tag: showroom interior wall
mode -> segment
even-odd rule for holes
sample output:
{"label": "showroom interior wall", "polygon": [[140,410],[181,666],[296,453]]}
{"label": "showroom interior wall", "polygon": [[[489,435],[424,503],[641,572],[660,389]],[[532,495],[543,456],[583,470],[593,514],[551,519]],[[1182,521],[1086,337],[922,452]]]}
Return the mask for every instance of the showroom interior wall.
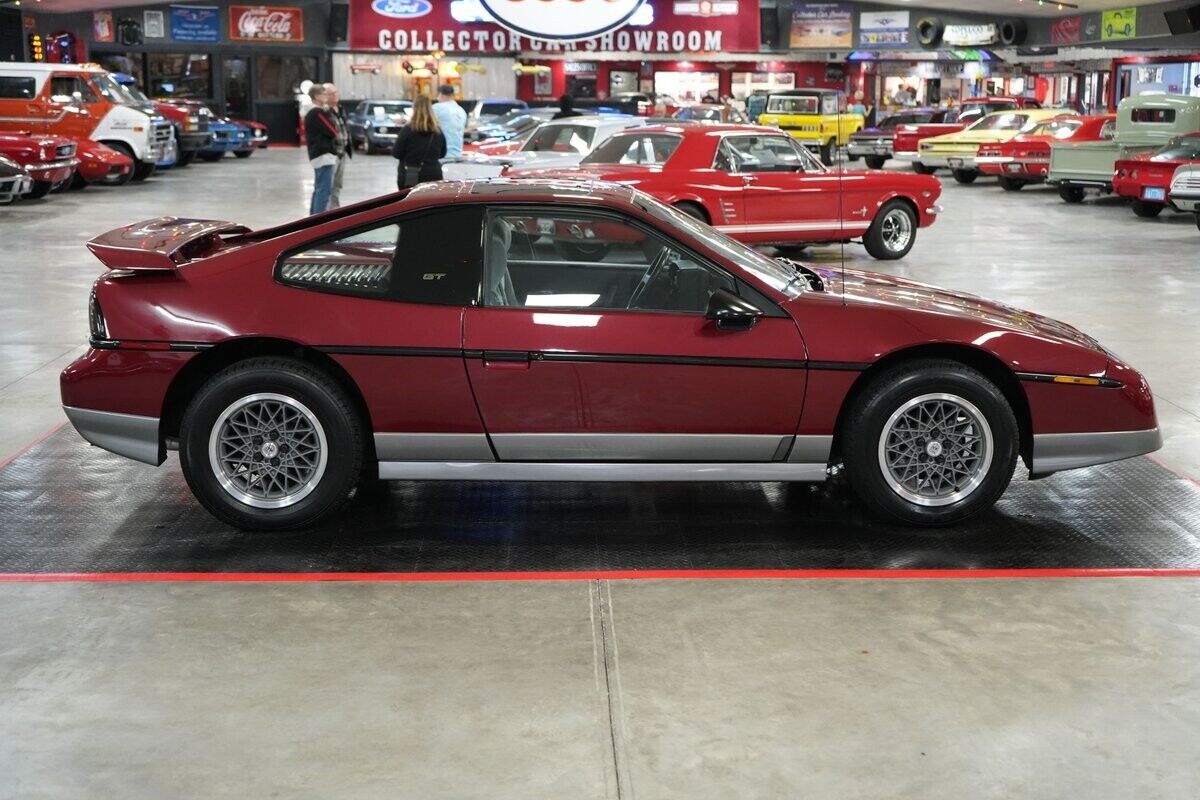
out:
{"label": "showroom interior wall", "polygon": [[[92,11],[58,14],[29,12],[39,33],[44,37],[68,30],[85,43],[88,59],[115,66],[114,56],[123,56],[137,63],[146,54],[206,54],[212,73],[205,93],[196,95],[219,112],[258,120],[268,125],[272,142],[297,142],[294,90],[302,79],[329,80],[328,49],[329,3],[322,0],[292,0],[288,6],[301,9],[303,22],[303,41],[295,43],[234,40],[231,36],[229,5],[253,5],[226,0],[205,0],[204,5],[219,8],[220,39],[215,42],[186,42],[172,40],[170,5],[160,4],[110,9],[115,24],[128,17],[142,24],[145,11],[160,11],[164,14],[165,28],[163,38],[146,38],[143,24],[143,43],[135,45],[96,41]],[[244,87],[239,84],[239,76],[247,77],[249,85]]]}

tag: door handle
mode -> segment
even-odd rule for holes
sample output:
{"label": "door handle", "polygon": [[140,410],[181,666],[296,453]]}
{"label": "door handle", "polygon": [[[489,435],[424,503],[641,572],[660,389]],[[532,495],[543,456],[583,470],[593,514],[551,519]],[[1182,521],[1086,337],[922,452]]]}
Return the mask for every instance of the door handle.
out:
{"label": "door handle", "polygon": [[523,351],[483,351],[483,363],[486,368],[497,369],[528,369],[531,361],[531,353]]}
{"label": "door handle", "polygon": [[742,178],[744,185],[747,185],[753,183],[757,180],[756,176],[748,174],[743,174]]}

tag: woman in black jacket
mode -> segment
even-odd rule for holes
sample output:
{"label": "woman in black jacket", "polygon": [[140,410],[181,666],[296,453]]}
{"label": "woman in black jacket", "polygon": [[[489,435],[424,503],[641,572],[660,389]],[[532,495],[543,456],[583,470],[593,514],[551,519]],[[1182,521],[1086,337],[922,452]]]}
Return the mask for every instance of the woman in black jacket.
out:
{"label": "woman in black jacket", "polygon": [[399,162],[397,181],[398,188],[407,188],[422,182],[443,180],[440,158],[445,157],[447,150],[445,138],[433,113],[430,99],[422,95],[415,99],[410,121],[401,129],[394,144],[393,155]]}

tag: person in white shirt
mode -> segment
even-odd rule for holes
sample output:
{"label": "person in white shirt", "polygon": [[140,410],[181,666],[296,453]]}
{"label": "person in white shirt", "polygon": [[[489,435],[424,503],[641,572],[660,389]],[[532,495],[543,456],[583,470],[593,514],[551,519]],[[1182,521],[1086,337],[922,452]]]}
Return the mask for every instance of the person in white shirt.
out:
{"label": "person in white shirt", "polygon": [[453,86],[446,84],[439,86],[437,102],[433,104],[433,112],[439,127],[446,140],[446,154],[443,160],[447,161],[461,158],[467,117],[466,113],[455,99]]}

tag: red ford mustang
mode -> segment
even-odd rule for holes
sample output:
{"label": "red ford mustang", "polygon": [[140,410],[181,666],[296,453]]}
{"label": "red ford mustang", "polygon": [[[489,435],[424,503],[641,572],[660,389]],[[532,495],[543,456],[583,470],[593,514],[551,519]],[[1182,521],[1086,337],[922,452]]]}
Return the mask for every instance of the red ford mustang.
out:
{"label": "red ford mustang", "polygon": [[1102,128],[1115,122],[1115,115],[1080,116],[1066,115],[1037,123],[1031,130],[1004,142],[984,144],[980,146],[975,160],[982,174],[996,176],[1001,187],[1007,191],[1018,191],[1027,184],[1044,181],[1047,175],[1050,159],[1050,142],[1073,138],[1086,139],[1098,138]]}
{"label": "red ford mustang", "polygon": [[898,259],[907,254],[915,242],[917,228],[932,225],[940,208],[935,204],[943,188],[935,177],[891,172],[838,172],[825,167],[791,136],[774,128],[739,125],[645,126],[613,135],[573,168],[552,170],[512,169],[506,175],[601,179],[635,187],[745,243],[784,246],[861,238],[868,252],[877,259]]}
{"label": "red ford mustang", "polygon": [[1085,334],[1051,319],[909,281],[863,272],[814,271],[792,261],[770,259],[641,192],[605,183],[494,180],[486,183],[433,183],[258,232],[232,223],[163,217],[111,231],[87,245],[107,265],[90,298],[91,349],[61,374],[65,413],[85,439],[113,452],[157,466],[176,447],[186,479],[200,502],[221,520],[251,529],[304,527],[337,510],[366,476],[408,480],[632,481],[824,481],[831,465],[841,464],[863,504],[888,517],[919,524],[950,524],[988,508],[1003,493],[1021,456],[1036,476],[1147,453],[1161,445],[1152,397],[1144,378]]}
{"label": "red ford mustang", "polygon": [[1132,209],[1137,216],[1149,218],[1158,216],[1168,205],[1168,194],[1176,169],[1185,164],[1200,163],[1200,131],[1183,136],[1175,137],[1167,144],[1153,152],[1139,154],[1128,159],[1119,160],[1114,164],[1113,191],[1117,194],[1132,200]]}

